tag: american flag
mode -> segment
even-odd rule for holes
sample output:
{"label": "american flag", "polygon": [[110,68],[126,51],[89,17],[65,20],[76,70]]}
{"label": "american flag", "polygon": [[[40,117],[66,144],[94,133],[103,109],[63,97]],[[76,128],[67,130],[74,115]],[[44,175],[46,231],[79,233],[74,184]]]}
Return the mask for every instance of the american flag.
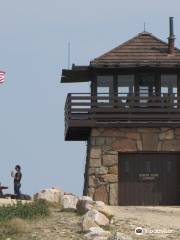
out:
{"label": "american flag", "polygon": [[0,83],[3,83],[5,80],[5,75],[6,73],[5,72],[0,70]]}

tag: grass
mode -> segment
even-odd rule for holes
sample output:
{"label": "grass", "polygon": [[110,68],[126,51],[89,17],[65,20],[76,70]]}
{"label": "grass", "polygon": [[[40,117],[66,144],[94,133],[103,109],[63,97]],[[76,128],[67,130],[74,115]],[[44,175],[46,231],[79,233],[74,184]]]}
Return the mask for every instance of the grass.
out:
{"label": "grass", "polygon": [[40,200],[29,203],[22,204],[21,201],[18,201],[17,204],[12,205],[2,206],[0,208],[0,222],[9,220],[13,218],[30,219],[32,219],[38,217],[43,217],[49,215],[49,208],[48,203],[45,202],[47,201]]}
{"label": "grass", "polygon": [[21,235],[27,231],[28,227],[26,220],[30,220],[38,218],[41,218],[49,215],[49,206],[47,202],[43,200],[39,200],[31,203],[28,203],[22,204],[21,201],[18,201],[17,204],[4,206],[0,206],[0,240],[8,239],[16,239],[16,237]]}

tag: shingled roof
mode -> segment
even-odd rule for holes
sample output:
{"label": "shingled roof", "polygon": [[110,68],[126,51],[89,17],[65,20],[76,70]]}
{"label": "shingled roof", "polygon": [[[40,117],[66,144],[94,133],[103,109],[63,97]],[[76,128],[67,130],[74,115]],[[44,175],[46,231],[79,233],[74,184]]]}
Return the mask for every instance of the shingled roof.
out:
{"label": "shingled roof", "polygon": [[173,55],[168,53],[168,44],[154,36],[150,33],[146,32],[142,32],[133,38],[119,46],[99,57],[90,62],[90,66],[99,67],[137,67],[142,66],[163,67],[180,67],[180,50],[175,47]]}

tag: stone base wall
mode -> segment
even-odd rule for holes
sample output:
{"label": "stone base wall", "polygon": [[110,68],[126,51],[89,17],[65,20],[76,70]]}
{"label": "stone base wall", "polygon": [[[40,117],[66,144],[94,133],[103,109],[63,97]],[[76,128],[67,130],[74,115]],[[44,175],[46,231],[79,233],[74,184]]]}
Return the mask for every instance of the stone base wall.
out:
{"label": "stone base wall", "polygon": [[118,205],[118,157],[121,152],[151,152],[180,151],[180,128],[113,128],[95,128],[92,129],[90,138],[88,144],[88,156],[86,166],[85,179],[85,183],[86,189],[84,193],[88,195],[93,197],[94,200],[101,200],[110,205]]}

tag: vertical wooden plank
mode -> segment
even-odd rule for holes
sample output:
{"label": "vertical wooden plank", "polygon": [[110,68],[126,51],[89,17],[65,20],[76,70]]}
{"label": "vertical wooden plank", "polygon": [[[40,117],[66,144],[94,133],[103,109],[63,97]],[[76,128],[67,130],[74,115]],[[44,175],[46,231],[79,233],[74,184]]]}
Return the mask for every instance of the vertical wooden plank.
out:
{"label": "vertical wooden plank", "polygon": [[118,99],[118,75],[116,72],[113,76],[113,95],[114,93],[113,98],[113,104],[115,108],[116,106],[118,101],[117,97]]}
{"label": "vertical wooden plank", "polygon": [[[178,71],[177,76],[177,96],[180,97],[180,71]],[[178,108],[180,108],[180,100],[178,100]]]}
{"label": "vertical wooden plank", "polygon": [[126,170],[127,165],[126,167],[127,156],[125,153],[123,158],[124,158],[123,164],[124,166],[124,179],[123,183],[124,187],[124,198],[123,196],[124,205],[128,205],[130,204],[129,202],[129,198],[131,193],[130,192],[128,181],[129,180],[129,176]]}
{"label": "vertical wooden plank", "polygon": [[135,72],[134,86],[135,96],[139,96],[139,75],[140,75],[138,71]]}
{"label": "vertical wooden plank", "polygon": [[121,155],[119,152],[118,157],[118,192],[119,190],[118,195],[118,199],[119,205],[123,204],[121,202],[122,186],[122,181],[121,170],[122,166]]}
{"label": "vertical wooden plank", "polygon": [[91,72],[90,76],[91,74],[91,97],[93,97],[93,99],[91,99],[91,101],[93,108],[97,105],[97,100],[96,102],[95,97],[97,97],[97,74],[95,69],[92,69]]}
{"label": "vertical wooden plank", "polygon": [[161,96],[161,74],[160,70],[157,70],[156,73],[155,78],[156,92],[156,96]]}
{"label": "vertical wooden plank", "polygon": [[133,185],[134,193],[134,205],[138,205],[138,173],[139,171],[138,166],[138,162],[137,161],[133,161],[134,165],[133,169],[134,169],[133,177],[134,181],[134,187]]}
{"label": "vertical wooden plank", "polygon": [[[172,153],[170,158],[169,154],[168,154],[164,156],[164,161],[162,163],[163,168],[163,172],[162,174],[163,176],[161,180],[162,186],[161,186],[163,191],[161,192],[163,192],[162,199],[162,204],[165,205],[169,205],[171,201],[171,197],[172,198],[170,185],[171,179],[171,175],[170,177],[172,169],[171,168],[170,173],[168,170],[168,161],[171,160],[172,162],[173,157],[173,153]],[[172,168],[172,165],[171,167]]]}
{"label": "vertical wooden plank", "polygon": [[[157,205],[159,205],[159,196],[160,192],[159,194],[160,188],[160,181],[159,177],[160,178],[161,164],[161,162],[159,158],[159,154],[157,160],[156,158],[156,154],[153,155],[155,155],[154,160],[154,164],[155,166],[154,170],[154,174],[158,174],[159,176],[155,179],[156,183],[155,192],[156,190],[155,195],[154,204]],[[157,161],[157,165],[156,163]]]}
{"label": "vertical wooden plank", "polygon": [[[152,205],[157,205],[157,190],[158,190],[157,186],[158,182],[157,184],[157,179],[155,178],[152,183],[152,194],[153,196],[152,201]],[[158,157],[156,160],[156,154],[153,154],[152,161],[152,174],[156,174],[159,168],[159,161]]]}
{"label": "vertical wooden plank", "polygon": [[177,187],[176,185],[177,191],[177,199],[176,204],[179,205],[180,205],[180,155],[178,155],[176,159],[176,167],[177,181]]}

